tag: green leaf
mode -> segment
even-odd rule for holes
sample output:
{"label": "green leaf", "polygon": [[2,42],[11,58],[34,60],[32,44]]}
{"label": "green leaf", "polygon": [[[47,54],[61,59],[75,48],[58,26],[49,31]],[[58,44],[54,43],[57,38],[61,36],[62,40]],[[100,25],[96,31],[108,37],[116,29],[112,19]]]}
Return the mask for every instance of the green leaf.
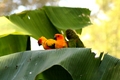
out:
{"label": "green leaf", "polygon": [[[28,36],[22,35],[10,35],[0,38],[0,56],[1,56],[13,53],[23,51],[25,51],[27,47],[27,42]],[[28,47],[30,47],[29,45]]]}
{"label": "green leaf", "polygon": [[[92,53],[90,49],[80,48],[66,48],[62,49],[52,50],[33,51],[29,51],[21,52],[5,56],[1,57],[0,58],[0,63],[1,67],[0,68],[0,72],[1,80],[5,80],[9,79],[10,80],[34,80],[37,75],[38,74],[40,73],[42,78],[40,78],[38,79],[49,80],[60,80],[58,76],[64,76],[66,75],[67,77],[69,76],[71,77],[70,80],[87,80],[92,78],[92,76],[97,68],[99,67],[100,59],[96,59],[95,56],[96,55]],[[57,68],[60,75],[53,73],[55,70],[56,72]],[[52,77],[51,76],[52,74],[56,78],[54,79],[53,79],[54,77]],[[62,80],[66,80],[62,77],[61,79]],[[67,74],[65,74],[60,74],[64,72]],[[47,73],[51,73],[51,75],[47,74]],[[58,67],[54,65],[59,65]],[[53,72],[51,72],[52,70]],[[61,70],[63,71],[60,71]],[[51,79],[48,79],[49,78]]]}
{"label": "green leaf", "polygon": [[80,29],[86,26],[91,24],[90,17],[89,19],[90,14],[90,10],[85,8],[77,8],[63,7],[56,7],[50,6],[46,6],[44,7],[43,7],[48,17],[55,27],[62,29]]}
{"label": "green leaf", "polygon": [[116,58],[106,54],[105,55],[99,68],[98,67],[98,71],[97,69],[93,79],[91,80],[120,80],[120,60]]}
{"label": "green leaf", "polygon": [[74,29],[78,31],[78,29],[80,34],[82,29],[82,28],[86,26],[91,24],[89,17],[90,15],[90,10],[89,10],[85,8],[76,8],[60,7],[46,6],[40,9],[24,11],[18,14],[13,14],[9,16],[4,17],[0,17],[0,20],[2,24],[0,24],[0,35],[1,37],[6,36],[10,34],[21,35],[28,35],[34,37],[36,39],[37,39],[41,36],[44,36],[48,38],[53,38],[54,34],[59,33],[61,33],[61,30],[65,30],[69,28]]}
{"label": "green leaf", "polygon": [[30,35],[31,33],[31,36],[37,39],[41,36],[44,36],[48,38],[53,38],[54,34],[59,32],[57,30],[49,20],[46,15],[44,11],[45,10],[39,9],[37,10],[24,11],[23,13],[18,14],[14,14],[10,16],[9,15],[9,20],[10,20],[17,25],[28,32]]}

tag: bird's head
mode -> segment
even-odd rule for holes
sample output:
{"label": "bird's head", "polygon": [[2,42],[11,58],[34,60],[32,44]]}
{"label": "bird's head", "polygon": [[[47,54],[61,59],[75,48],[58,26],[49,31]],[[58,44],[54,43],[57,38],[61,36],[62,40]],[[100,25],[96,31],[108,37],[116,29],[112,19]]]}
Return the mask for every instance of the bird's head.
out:
{"label": "bird's head", "polygon": [[46,40],[48,40],[46,38],[42,36],[42,38],[41,36],[38,40],[38,44],[39,46],[43,44],[42,43]]}
{"label": "bird's head", "polygon": [[57,40],[64,39],[64,36],[61,34],[55,34],[54,39]]}
{"label": "bird's head", "polygon": [[66,31],[66,35],[67,39],[72,39],[77,37],[79,36],[75,36],[78,34],[74,31],[76,30],[68,29]]}

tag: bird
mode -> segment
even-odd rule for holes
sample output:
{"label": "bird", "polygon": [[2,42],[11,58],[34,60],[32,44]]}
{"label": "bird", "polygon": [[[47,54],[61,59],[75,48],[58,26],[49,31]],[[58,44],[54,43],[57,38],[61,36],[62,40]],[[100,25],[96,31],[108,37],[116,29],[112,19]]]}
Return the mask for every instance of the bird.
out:
{"label": "bird", "polygon": [[65,32],[66,36],[68,40],[67,44],[68,42],[68,47],[77,47],[84,48],[85,47],[83,43],[78,35],[75,31],[71,29],[67,29]]}
{"label": "bird", "polygon": [[52,39],[48,39],[43,36],[42,36],[38,39],[38,43],[39,47],[41,44],[45,50],[51,49],[55,49],[55,44],[56,40]]}
{"label": "bird", "polygon": [[63,48],[67,48],[68,47],[67,42],[62,34],[58,34],[58,33],[54,35],[54,39],[56,40],[55,45],[55,49]]}

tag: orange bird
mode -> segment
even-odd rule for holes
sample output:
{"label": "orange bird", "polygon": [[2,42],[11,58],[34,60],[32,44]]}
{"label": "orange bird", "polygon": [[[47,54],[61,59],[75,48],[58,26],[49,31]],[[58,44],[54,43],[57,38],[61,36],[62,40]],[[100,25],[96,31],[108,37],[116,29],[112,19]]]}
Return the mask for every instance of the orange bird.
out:
{"label": "orange bird", "polygon": [[50,49],[55,49],[55,44],[56,40],[52,39],[47,39],[43,36],[39,38],[38,41],[39,46],[42,45],[45,50]]}
{"label": "orange bird", "polygon": [[68,47],[67,43],[63,35],[61,34],[55,34],[55,36],[54,36],[56,41],[55,44],[55,48],[57,49],[61,48],[65,48]]}

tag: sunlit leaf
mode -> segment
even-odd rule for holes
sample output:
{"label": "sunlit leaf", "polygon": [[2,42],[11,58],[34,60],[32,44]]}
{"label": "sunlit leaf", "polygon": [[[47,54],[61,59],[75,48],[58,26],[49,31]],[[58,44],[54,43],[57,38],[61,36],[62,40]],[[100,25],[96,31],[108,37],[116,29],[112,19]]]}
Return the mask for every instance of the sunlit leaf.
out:
{"label": "sunlit leaf", "polygon": [[2,37],[6,36],[10,34],[23,35],[28,35],[27,31],[26,31],[22,29],[16,25],[14,24],[5,17],[0,17],[0,24],[1,22],[0,27],[0,37]]}

